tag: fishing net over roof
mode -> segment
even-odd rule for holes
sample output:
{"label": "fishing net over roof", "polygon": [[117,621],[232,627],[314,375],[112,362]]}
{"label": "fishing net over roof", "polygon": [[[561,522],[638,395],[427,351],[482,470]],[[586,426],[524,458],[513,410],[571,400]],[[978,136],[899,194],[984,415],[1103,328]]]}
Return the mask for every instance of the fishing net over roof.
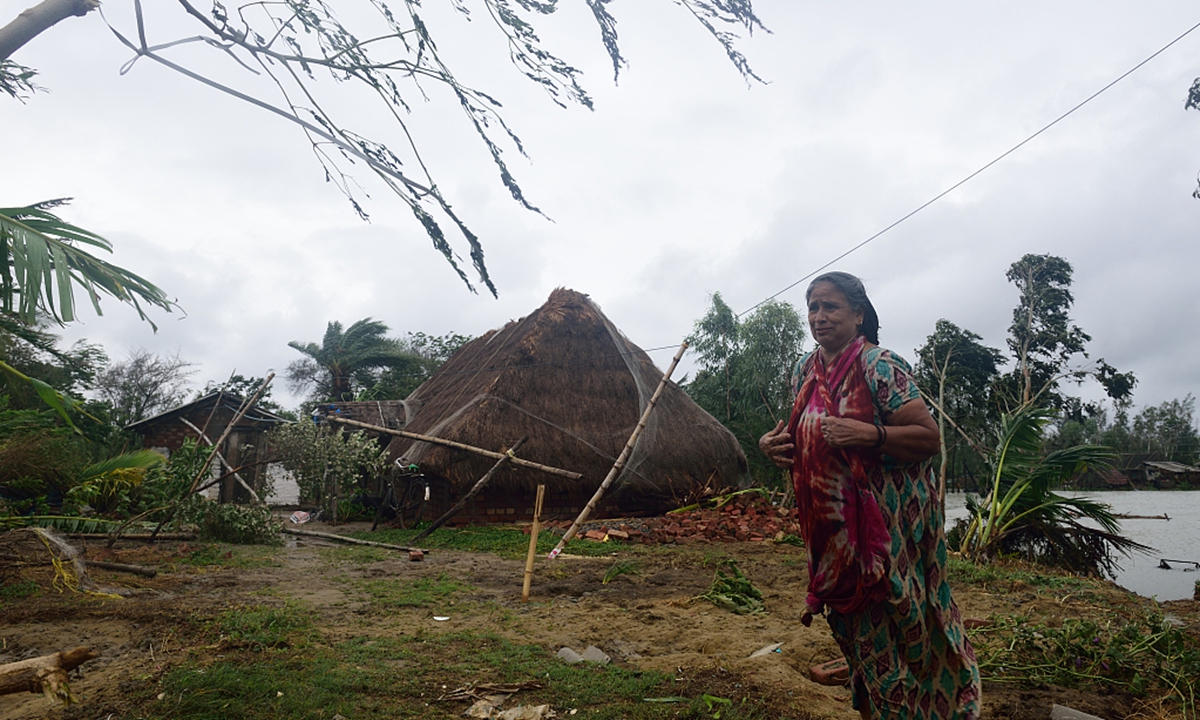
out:
{"label": "fishing net over roof", "polygon": [[[466,344],[408,398],[421,404],[406,430],[499,451],[523,437],[529,438],[517,453],[523,458],[584,474],[578,482],[523,468],[507,468],[490,483],[494,491],[527,494],[541,482],[552,488],[570,487],[572,496],[588,499],[614,464],[663,375],[645,352],[629,341],[585,294],[560,288],[535,312]],[[657,511],[674,506],[702,485],[715,489],[736,487],[745,472],[746,459],[735,437],[674,384],[667,384],[623,471],[608,493],[622,512]],[[466,452],[397,437],[388,447],[393,457],[420,464],[423,471],[445,477],[457,491],[466,491],[495,461]]]}

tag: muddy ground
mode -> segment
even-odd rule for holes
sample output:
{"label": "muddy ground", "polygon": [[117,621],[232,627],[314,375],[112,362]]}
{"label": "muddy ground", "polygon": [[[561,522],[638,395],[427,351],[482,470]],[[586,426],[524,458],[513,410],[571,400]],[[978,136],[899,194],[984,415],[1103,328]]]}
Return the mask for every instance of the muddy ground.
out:
{"label": "muddy ground", "polygon": [[[356,590],[364,580],[448,576],[471,588],[442,607],[399,609],[374,626],[380,634],[484,629],[522,643],[537,643],[550,654],[565,646],[581,651],[594,644],[621,665],[713,679],[718,674],[731,687],[750,688],[793,717],[856,719],[845,688],[820,686],[808,680],[809,667],[840,656],[822,619],[805,629],[799,621],[806,587],[803,548],[769,542],[694,544],[637,556],[635,571],[601,582],[613,559],[565,557],[555,561],[538,560],[529,604],[520,599],[523,562],[467,552],[434,551],[415,563],[404,553],[378,551],[350,559],[327,550],[325,541],[290,537],[287,547],[264,550],[262,559],[242,567],[188,565],[180,561],[194,553],[198,543],[125,544],[116,548],[115,561],[158,566],[163,572],[151,579],[93,569],[90,576],[101,586],[121,593],[124,598],[90,596],[82,600],[51,592],[0,600],[0,662],[11,662],[85,644],[100,653],[71,682],[80,704],[68,710],[52,709],[39,695],[0,696],[0,718],[134,718],[130,697],[151,687],[172,665],[208,652],[188,629],[230,607],[299,601],[308,608],[328,637],[336,638],[340,628],[361,637],[367,598]],[[986,618],[994,614],[1052,619],[1109,612],[1111,607],[1143,601],[1103,582],[1090,592],[1058,595],[1015,584],[1002,588],[955,587],[956,596],[965,617]],[[1027,689],[985,684],[985,718],[1047,718],[1054,702],[1107,718],[1137,717],[1140,705],[1130,697],[1051,688]],[[741,617],[694,598],[708,591],[714,576],[714,560],[731,556],[764,595],[768,613]],[[1196,603],[1177,603],[1171,612],[1198,631]],[[781,642],[780,651],[750,659],[755,650]],[[1164,717],[1141,705],[1142,717]],[[345,533],[353,527],[313,529]]]}

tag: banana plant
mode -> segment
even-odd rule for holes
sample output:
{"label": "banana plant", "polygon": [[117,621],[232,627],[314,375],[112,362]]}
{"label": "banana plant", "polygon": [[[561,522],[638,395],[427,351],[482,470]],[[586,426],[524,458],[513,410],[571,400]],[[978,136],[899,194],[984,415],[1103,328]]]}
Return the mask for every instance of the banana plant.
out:
{"label": "banana plant", "polygon": [[980,502],[968,501],[970,519],[961,539],[960,550],[965,556],[987,559],[1003,553],[1020,553],[1033,560],[1078,571],[1111,572],[1115,569],[1115,553],[1126,554],[1151,549],[1120,534],[1120,524],[1107,504],[1080,497],[1066,497],[1050,490],[1070,480],[1089,467],[1107,467],[1115,458],[1113,451],[1105,447],[1081,445],[1042,454],[1045,429],[1051,418],[1048,410],[1026,406],[1014,413],[1002,416],[994,451],[990,454],[990,493]]}

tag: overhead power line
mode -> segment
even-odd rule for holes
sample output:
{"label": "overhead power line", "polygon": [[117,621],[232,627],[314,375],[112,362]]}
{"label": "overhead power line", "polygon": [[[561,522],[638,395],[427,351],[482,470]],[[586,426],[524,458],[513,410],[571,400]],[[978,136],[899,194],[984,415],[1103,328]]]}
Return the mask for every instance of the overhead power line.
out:
{"label": "overhead power line", "polygon": [[753,311],[814,276],[867,245],[952,192],[1021,148],[1080,109],[1199,28],[1199,22],[1174,39],[1061,115],[1017,144],[940,193],[861,242],[748,309],[735,315],[739,317]]}

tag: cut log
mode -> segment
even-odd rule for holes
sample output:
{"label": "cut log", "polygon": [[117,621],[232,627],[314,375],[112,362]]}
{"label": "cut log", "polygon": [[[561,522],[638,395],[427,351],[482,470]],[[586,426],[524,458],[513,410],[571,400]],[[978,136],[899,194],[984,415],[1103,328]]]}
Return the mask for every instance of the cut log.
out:
{"label": "cut log", "polygon": [[0,695],[5,695],[23,692],[42,693],[49,699],[69,703],[71,698],[67,682],[67,673],[88,660],[98,657],[98,654],[86,647],[78,647],[72,650],[57,652],[52,654],[0,666]]}

